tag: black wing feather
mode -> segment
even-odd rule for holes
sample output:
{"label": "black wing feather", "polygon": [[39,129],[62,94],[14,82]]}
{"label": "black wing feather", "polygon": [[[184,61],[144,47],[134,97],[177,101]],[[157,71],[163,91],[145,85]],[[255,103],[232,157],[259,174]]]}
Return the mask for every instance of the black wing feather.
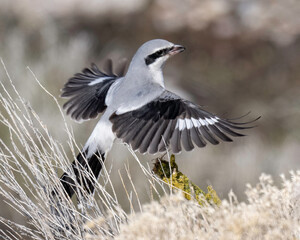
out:
{"label": "black wing feather", "polygon": [[[109,60],[106,67],[106,72],[102,71],[93,63],[90,68],[86,68],[82,70],[82,73],[77,73],[71,78],[67,82],[62,90],[61,97],[65,97],[70,98],[63,106],[67,113],[71,115],[72,118],[78,121],[83,120],[94,118],[100,113],[101,113],[106,109],[105,100],[108,91],[111,86],[116,80],[122,76],[113,73],[112,62],[113,61]],[[97,83],[93,84],[93,80],[94,81],[98,79],[102,79]],[[123,65],[127,65],[124,62]]]}

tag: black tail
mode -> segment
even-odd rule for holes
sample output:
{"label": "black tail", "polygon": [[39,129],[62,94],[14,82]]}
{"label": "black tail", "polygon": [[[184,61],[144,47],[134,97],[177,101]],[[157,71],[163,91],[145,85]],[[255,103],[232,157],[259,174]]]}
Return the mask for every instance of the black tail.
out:
{"label": "black tail", "polygon": [[75,184],[74,179],[71,178],[67,173],[63,173],[60,179],[61,183],[62,184],[67,195],[71,198],[74,193],[79,190],[76,186],[80,185],[90,194],[94,193],[95,185],[95,179],[98,179],[102,166],[104,162],[104,154],[97,151],[97,152],[87,159],[86,156],[87,151],[78,154],[77,159],[72,162],[72,167],[76,177],[77,184]]}

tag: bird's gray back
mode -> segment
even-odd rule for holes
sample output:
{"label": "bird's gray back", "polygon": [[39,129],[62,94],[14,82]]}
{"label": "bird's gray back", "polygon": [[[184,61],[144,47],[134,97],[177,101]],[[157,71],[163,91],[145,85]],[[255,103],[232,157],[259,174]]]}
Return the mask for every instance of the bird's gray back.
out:
{"label": "bird's gray back", "polygon": [[159,96],[164,90],[164,88],[158,84],[151,81],[141,81],[140,83],[127,81],[125,78],[120,78],[110,88],[106,98],[106,104],[110,110],[116,111],[118,115],[119,114],[134,110],[150,102]]}

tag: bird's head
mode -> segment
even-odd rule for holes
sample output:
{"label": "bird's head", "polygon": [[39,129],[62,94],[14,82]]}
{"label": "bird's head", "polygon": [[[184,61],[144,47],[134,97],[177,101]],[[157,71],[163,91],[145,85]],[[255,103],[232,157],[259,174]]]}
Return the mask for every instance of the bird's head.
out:
{"label": "bird's head", "polygon": [[151,40],[143,44],[137,51],[133,58],[132,62],[137,65],[146,67],[151,69],[152,70],[160,70],[166,61],[168,59],[172,56],[185,50],[185,47],[171,43],[171,42],[161,39],[154,39],[156,40]]}

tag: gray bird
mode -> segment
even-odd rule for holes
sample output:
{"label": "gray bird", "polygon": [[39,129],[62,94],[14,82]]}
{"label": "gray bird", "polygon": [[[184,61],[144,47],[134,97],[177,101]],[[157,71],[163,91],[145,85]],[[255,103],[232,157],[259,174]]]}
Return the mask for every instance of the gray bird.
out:
{"label": "gray bird", "polygon": [[[165,89],[162,67],[170,57],[185,50],[183,46],[174,44],[163,39],[156,39],[144,43],[137,51],[131,61],[126,74],[117,74],[113,73],[111,61],[106,72],[100,70],[93,63],[90,69],[86,68],[80,73],[75,74],[64,86],[62,96],[70,98],[64,105],[64,109],[77,121],[95,118],[100,113],[104,113],[101,117],[81,152],[71,165],[77,180],[71,178],[71,173],[64,173],[61,178],[61,182],[66,192],[70,197],[76,192],[75,181],[80,184],[90,193],[94,192],[95,179],[98,179],[103,163],[116,138],[120,139],[131,146],[134,151],[153,154],[169,150],[174,153],[179,153],[183,148],[187,151],[193,150],[194,146],[203,147],[209,142],[215,145],[221,141],[233,141],[229,136],[239,137],[243,135],[235,131],[251,128],[243,124],[251,123],[237,123],[217,116],[202,109],[197,105]],[[87,177],[81,174],[82,169],[93,174],[94,178]]]}

